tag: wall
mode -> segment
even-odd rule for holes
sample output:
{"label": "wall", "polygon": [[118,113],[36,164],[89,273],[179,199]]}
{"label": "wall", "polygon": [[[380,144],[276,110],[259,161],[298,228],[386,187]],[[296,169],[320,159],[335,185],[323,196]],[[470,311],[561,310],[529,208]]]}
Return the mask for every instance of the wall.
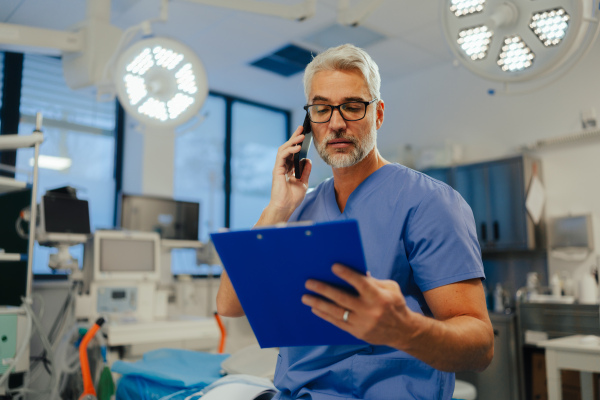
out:
{"label": "wall", "polygon": [[[464,68],[450,65],[442,65],[394,82],[383,83],[382,97],[386,102],[385,122],[380,132],[380,148],[387,148],[388,157],[397,155],[398,146],[409,144],[418,147],[443,145],[447,143],[461,145],[464,161],[472,161],[502,156],[512,153],[520,146],[529,144],[541,139],[560,136],[580,130],[580,112],[593,107],[600,112],[600,81],[596,79],[597,63],[600,58],[600,40],[585,59],[571,71],[546,87],[528,94],[519,95],[487,94],[488,88],[500,89],[500,85],[485,81]],[[518,87],[509,86],[509,90],[518,90]]]}

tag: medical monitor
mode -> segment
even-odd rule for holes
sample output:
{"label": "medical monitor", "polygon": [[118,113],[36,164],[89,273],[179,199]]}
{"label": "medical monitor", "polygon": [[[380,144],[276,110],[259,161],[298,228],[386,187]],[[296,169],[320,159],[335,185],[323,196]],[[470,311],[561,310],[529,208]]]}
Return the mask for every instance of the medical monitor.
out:
{"label": "medical monitor", "polygon": [[120,219],[122,228],[134,231],[155,232],[159,233],[162,239],[189,240],[197,241],[199,237],[200,204],[195,202],[190,202],[158,197],[131,195],[123,194],[121,198],[121,206]]}
{"label": "medical monitor", "polygon": [[94,234],[93,240],[89,241],[93,248],[86,248],[86,252],[90,251],[93,256],[93,280],[98,281],[158,281],[160,274],[160,238],[158,233],[103,230],[97,230]]}
{"label": "medical monitor", "polygon": [[551,220],[550,229],[550,247],[552,250],[561,249],[571,249],[575,248],[586,249],[591,251],[594,247],[592,223],[592,216],[589,214],[584,215],[561,217],[555,218]]}
{"label": "medical monitor", "polygon": [[88,201],[65,195],[51,193],[42,196],[39,209],[40,215],[36,239],[42,244],[52,244],[58,243],[71,244],[84,243],[90,234],[90,223],[89,206]]}
{"label": "medical monitor", "polygon": [[52,233],[63,233],[90,234],[90,222],[88,201],[75,198],[56,196],[50,196],[46,195],[42,197],[43,221],[46,231]]}

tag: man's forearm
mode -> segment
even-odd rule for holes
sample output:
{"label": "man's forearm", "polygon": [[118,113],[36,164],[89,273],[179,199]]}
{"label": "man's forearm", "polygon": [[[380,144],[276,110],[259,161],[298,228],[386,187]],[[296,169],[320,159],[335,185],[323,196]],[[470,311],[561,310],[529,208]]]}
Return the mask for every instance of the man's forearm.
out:
{"label": "man's forearm", "polygon": [[245,315],[245,314],[229,278],[225,270],[221,275],[220,284],[217,295],[217,312],[221,315],[228,317],[240,317]]}
{"label": "man's forearm", "polygon": [[408,353],[435,368],[442,371],[454,372],[471,370],[482,371],[488,366],[492,359],[494,351],[494,339],[493,330],[489,324],[472,316],[459,316],[443,321],[421,315],[415,314],[417,328],[408,348],[395,347]]}
{"label": "man's forearm", "polygon": [[287,222],[292,214],[294,210],[292,209],[284,209],[280,208],[270,205],[268,205],[263,211],[258,221],[255,225],[255,227],[264,226],[274,225],[278,223]]}

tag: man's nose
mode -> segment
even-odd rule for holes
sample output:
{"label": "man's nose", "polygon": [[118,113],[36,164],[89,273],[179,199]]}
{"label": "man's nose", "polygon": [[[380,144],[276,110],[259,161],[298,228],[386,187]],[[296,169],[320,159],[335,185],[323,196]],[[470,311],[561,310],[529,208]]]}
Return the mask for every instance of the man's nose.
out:
{"label": "man's nose", "polygon": [[340,108],[335,108],[337,109],[334,109],[329,123],[330,127],[332,130],[336,130],[341,128],[345,128],[346,124],[346,122],[343,118],[339,109]]}

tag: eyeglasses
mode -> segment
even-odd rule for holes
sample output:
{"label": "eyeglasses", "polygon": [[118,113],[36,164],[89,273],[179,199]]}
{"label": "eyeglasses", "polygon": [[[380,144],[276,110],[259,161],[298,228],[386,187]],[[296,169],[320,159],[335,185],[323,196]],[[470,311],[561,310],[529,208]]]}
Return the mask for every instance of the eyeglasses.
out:
{"label": "eyeglasses", "polygon": [[330,121],[334,109],[338,109],[341,116],[345,121],[355,121],[363,119],[366,114],[367,107],[379,99],[372,99],[374,100],[364,102],[354,101],[341,104],[336,106],[323,104],[306,105],[304,108],[307,112],[312,123],[325,123]]}

